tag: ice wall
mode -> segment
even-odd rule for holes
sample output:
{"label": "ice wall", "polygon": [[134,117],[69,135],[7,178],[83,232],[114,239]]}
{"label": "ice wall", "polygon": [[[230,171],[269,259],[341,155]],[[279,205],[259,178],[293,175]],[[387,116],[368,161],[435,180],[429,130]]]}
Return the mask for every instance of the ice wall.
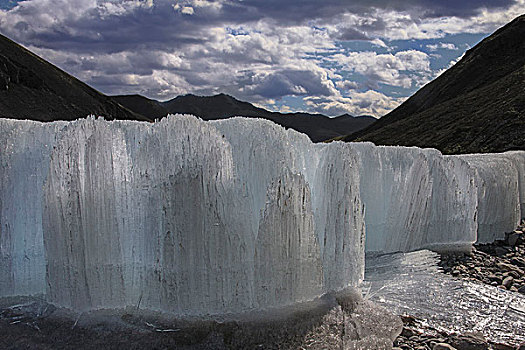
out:
{"label": "ice wall", "polygon": [[61,122],[45,124],[37,122],[8,120],[2,119],[0,125],[0,295],[41,294],[45,289],[45,278],[46,264],[43,246],[42,214],[42,185],[48,172],[49,160],[58,132],[65,124]]}
{"label": "ice wall", "polygon": [[[44,188],[44,244],[47,257],[47,296],[52,302],[82,310],[95,308],[134,306],[186,315],[214,314],[279,306],[312,299],[330,290],[354,285],[362,278],[364,255],[364,224],[355,159],[336,165],[332,161],[311,167],[321,154],[332,160],[338,155],[341,145],[314,146],[304,135],[286,130],[269,122],[238,119],[227,122],[206,123],[193,117],[177,116],[152,125],[127,122],[108,122],[90,119],[71,123],[63,130],[51,156],[49,172]],[[333,193],[333,178],[340,178],[341,194],[335,196],[343,203],[326,201],[320,208],[311,190],[317,182]],[[321,220],[333,229],[327,230],[315,220]]]}
{"label": "ice wall", "polygon": [[366,251],[385,252],[409,251],[421,248],[460,248],[471,244],[476,241],[477,222],[476,217],[477,196],[474,170],[464,161],[455,157],[444,157],[438,150],[402,147],[377,147],[370,143],[355,143],[348,146],[357,153],[360,165],[361,196],[366,208]]}
{"label": "ice wall", "polygon": [[510,152],[502,155],[486,154],[464,155],[458,157],[465,161],[474,169],[478,192],[478,242],[485,243],[504,238],[506,232],[510,232],[515,229],[520,220],[522,211],[520,207],[520,194],[523,203],[523,181],[525,177],[524,169],[525,165],[525,152]]}
{"label": "ice wall", "polygon": [[43,294],[54,303],[80,310],[133,306],[185,315],[219,314],[280,306],[315,298],[323,293],[356,284],[362,279],[365,250],[389,252],[440,246],[462,246],[499,237],[493,234],[512,229],[525,209],[525,151],[494,155],[442,156],[437,150],[399,147],[377,147],[368,143],[346,143],[314,144],[304,135],[264,120],[240,118],[207,122],[188,116],[172,116],[155,123],[87,119],[71,122],[44,123],[0,120],[0,296]]}

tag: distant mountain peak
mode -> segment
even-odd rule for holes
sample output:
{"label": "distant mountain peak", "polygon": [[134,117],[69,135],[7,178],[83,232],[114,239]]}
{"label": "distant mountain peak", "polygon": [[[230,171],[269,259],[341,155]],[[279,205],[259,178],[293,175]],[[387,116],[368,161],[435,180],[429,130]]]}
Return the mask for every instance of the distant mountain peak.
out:
{"label": "distant mountain peak", "polygon": [[130,109],[145,115],[159,115],[158,108],[162,108],[160,114],[191,114],[206,120],[221,119],[237,116],[252,117],[268,119],[287,128],[291,128],[306,134],[314,141],[322,141],[364,128],[374,122],[376,118],[355,118],[347,114],[332,118],[320,114],[298,113],[286,113],[272,112],[255,106],[248,102],[241,101],[225,93],[221,93],[211,96],[199,96],[192,94],[181,95],[164,102],[156,102],[153,106],[151,101],[122,96],[117,96],[118,101]]}
{"label": "distant mountain peak", "polygon": [[127,119],[151,121],[162,118],[169,114],[192,114],[206,120],[226,118],[236,116],[254,117],[268,119],[287,128],[291,128],[307,134],[313,141],[321,141],[359,130],[371,124],[372,120],[348,117],[340,118],[330,118],[321,114],[293,113],[283,114],[269,111],[239,100],[232,96],[222,93],[211,96],[199,96],[192,94],[177,97],[168,101],[160,102],[137,94],[108,97],[44,60],[12,41],[0,35],[0,117],[18,119],[30,119],[42,121],[67,120],[82,118],[92,114],[110,119]]}

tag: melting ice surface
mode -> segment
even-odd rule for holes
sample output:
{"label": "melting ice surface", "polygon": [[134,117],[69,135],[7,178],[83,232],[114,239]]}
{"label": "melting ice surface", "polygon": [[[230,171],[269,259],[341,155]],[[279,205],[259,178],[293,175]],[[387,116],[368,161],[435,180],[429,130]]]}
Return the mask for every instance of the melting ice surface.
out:
{"label": "melting ice surface", "polygon": [[474,331],[482,332],[491,341],[517,345],[525,340],[525,298],[519,294],[488,285],[480,284],[453,278],[445,274],[438,268],[439,256],[433,252],[424,250],[415,252],[384,255],[367,259],[363,288],[371,300],[398,314],[408,314],[426,320],[433,328],[461,334]]}
{"label": "melting ice surface", "polygon": [[131,306],[183,315],[218,314],[281,306],[312,299],[326,292],[357,285],[364,275],[364,250],[386,252],[405,251],[438,246],[466,246],[477,240],[487,242],[516,227],[525,206],[525,151],[493,155],[443,156],[437,150],[400,147],[377,147],[369,143],[347,143],[313,144],[307,136],[263,120],[240,118],[208,122],[189,116],[172,116],[155,123],[87,119],[70,122],[43,123],[0,119],[0,296],[44,294],[50,302],[80,310]]}

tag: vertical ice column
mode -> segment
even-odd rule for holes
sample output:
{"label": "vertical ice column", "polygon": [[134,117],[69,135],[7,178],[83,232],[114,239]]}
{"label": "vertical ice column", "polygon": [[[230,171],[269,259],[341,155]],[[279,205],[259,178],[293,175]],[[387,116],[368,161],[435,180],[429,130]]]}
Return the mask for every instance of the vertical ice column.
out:
{"label": "vertical ice column", "polygon": [[318,148],[320,162],[316,169],[315,182],[312,187],[312,200],[315,216],[315,229],[319,242],[323,265],[325,291],[338,290],[351,285],[357,285],[364,274],[364,253],[365,235],[364,206],[360,198],[359,169],[359,164],[356,153],[345,143],[335,142]]}
{"label": "vertical ice column", "polygon": [[422,242],[422,247],[455,246],[459,248],[476,243],[478,223],[477,219],[478,207],[477,189],[475,179],[475,173],[465,161],[458,157],[435,155],[431,160],[432,189],[431,200],[431,215],[429,219],[427,235]]}
{"label": "vertical ice column", "polygon": [[515,163],[504,154],[474,154],[457,156],[465,161],[475,170],[476,176],[476,183],[478,190],[478,243],[485,243],[504,238],[504,233],[509,232],[516,228],[520,218],[519,179],[518,169]]}
{"label": "vertical ice column", "polygon": [[139,259],[137,274],[140,278],[135,282],[134,289],[138,288],[142,297],[141,307],[157,309],[188,315],[208,314],[238,311],[252,306],[251,286],[249,276],[253,268],[247,247],[253,246],[253,238],[246,226],[250,218],[239,217],[232,209],[242,207],[244,199],[233,188],[231,151],[227,142],[212,126],[193,117],[176,116],[165,119],[154,126],[150,135],[144,140],[135,153],[133,181],[138,200],[137,205],[142,215],[140,226],[133,251],[141,252],[134,259]]}
{"label": "vertical ice column", "polygon": [[[212,123],[221,132],[232,146],[235,176],[241,195],[247,197],[247,207],[240,210],[244,216],[254,218],[249,221],[255,224],[256,231],[260,223],[269,226],[268,207],[274,201],[267,195],[273,195],[275,183],[281,185],[294,177],[282,175],[287,172],[301,175],[311,192],[305,200],[311,201],[313,206],[315,234],[320,248],[320,257],[324,273],[322,285],[322,291],[338,289],[354,284],[362,277],[363,269],[364,224],[362,206],[359,197],[359,174],[356,168],[357,161],[354,154],[342,143],[328,145],[324,144],[314,144],[304,135],[291,130],[287,130],[266,120],[252,120],[244,118],[235,118],[227,120],[216,121]],[[255,294],[263,292],[264,296],[259,296],[260,305],[270,304],[268,293],[264,288],[256,288]],[[266,229],[265,237],[257,236],[257,248],[260,253],[262,239],[268,239],[270,229]],[[286,285],[279,287],[277,280],[273,286],[274,290],[289,289]],[[291,302],[292,298],[284,298],[279,302],[274,299],[274,305],[287,302]],[[271,273],[258,266],[255,278],[261,278],[259,271]],[[323,246],[324,240],[328,242],[325,252]],[[260,279],[257,284],[267,286]],[[283,216],[290,208],[285,207]],[[307,292],[300,297],[306,299]],[[266,206],[265,216],[261,215]],[[318,289],[310,297],[315,297]],[[287,217],[282,220],[292,220]],[[281,242],[285,246],[289,243]],[[291,184],[287,183],[288,189]]]}
{"label": "vertical ice column", "polygon": [[525,151],[511,151],[503,153],[503,156],[508,158],[512,160],[517,169],[518,173],[518,181],[520,209],[520,213],[521,219],[525,219]]}
{"label": "vertical ice column", "polygon": [[284,169],[283,175],[270,185],[268,192],[268,197],[263,216],[260,222],[255,251],[255,292],[258,308],[265,308],[279,306],[312,299],[322,294],[323,274],[319,246],[315,232],[313,216],[310,199],[310,190],[302,175],[294,175]]}
{"label": "vertical ice column", "polygon": [[427,222],[430,211],[430,197],[432,186],[427,158],[419,149],[400,147],[376,147],[369,143],[362,144],[352,144],[352,148],[359,154],[361,179],[361,194],[365,207],[366,235],[366,251],[381,251],[385,252],[406,251],[419,248],[426,230]]}
{"label": "vertical ice column", "polygon": [[401,147],[377,147],[369,143],[350,144],[359,154],[361,178],[361,196],[365,206],[366,238],[366,250],[387,252],[406,251],[429,247],[452,245],[467,245],[475,242],[477,225],[476,216],[477,193],[474,188],[473,172],[465,162],[452,157],[444,158],[438,150]]}
{"label": "vertical ice column", "polygon": [[254,238],[257,233],[260,219],[265,206],[268,186],[281,175],[283,169],[288,169],[293,173],[300,173],[304,175],[307,182],[311,182],[314,178],[310,174],[315,172],[316,166],[315,156],[309,158],[308,164],[305,163],[305,154],[311,156],[313,152],[317,154],[310,139],[305,135],[292,130],[286,130],[281,126],[267,120],[244,118],[239,117],[210,122],[227,141],[231,146],[234,163],[234,172],[238,194],[246,199],[246,206],[242,212],[246,217],[250,217]]}
{"label": "vertical ice column", "polygon": [[120,307],[124,299],[124,284],[122,270],[121,238],[117,225],[118,217],[115,204],[115,169],[119,167],[114,158],[115,148],[125,148],[122,134],[108,123],[102,120],[89,119],[71,123],[64,132],[52,155],[49,174],[45,187],[44,237],[48,266],[47,272],[48,296],[51,301],[80,310],[104,307]]}
{"label": "vertical ice column", "polygon": [[37,122],[0,119],[0,126],[0,296],[9,295],[32,295],[45,293],[45,258],[43,242],[42,221],[42,184],[47,173],[49,162],[49,156],[55,142],[55,133],[63,127],[64,123],[60,122],[45,124]]}

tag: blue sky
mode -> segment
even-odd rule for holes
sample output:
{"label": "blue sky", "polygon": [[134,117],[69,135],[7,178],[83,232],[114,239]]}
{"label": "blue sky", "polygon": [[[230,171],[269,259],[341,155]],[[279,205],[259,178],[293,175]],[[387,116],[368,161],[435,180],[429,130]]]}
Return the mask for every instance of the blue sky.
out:
{"label": "blue sky", "polygon": [[444,0],[359,0],[353,1],[331,0],[216,0],[0,0],[0,32],[106,94],[138,94],[164,101],[185,93],[208,95],[223,92],[271,110],[317,112],[333,116],[342,114],[382,116],[453,64],[470,48],[499,27],[525,12],[525,0],[458,1]]}

